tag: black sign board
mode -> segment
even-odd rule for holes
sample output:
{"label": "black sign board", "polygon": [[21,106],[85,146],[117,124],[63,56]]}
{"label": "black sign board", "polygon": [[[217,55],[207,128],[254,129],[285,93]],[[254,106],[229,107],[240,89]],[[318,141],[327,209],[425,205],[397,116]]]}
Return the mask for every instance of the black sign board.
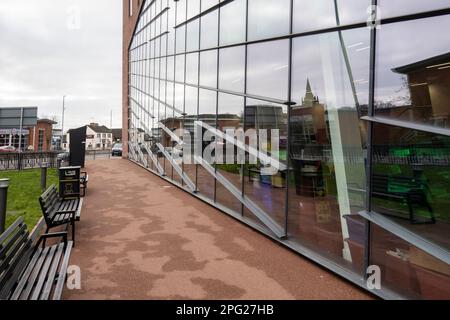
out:
{"label": "black sign board", "polygon": [[79,128],[70,130],[70,157],[69,161],[71,166],[79,166],[84,168],[85,164],[86,140],[86,126]]}

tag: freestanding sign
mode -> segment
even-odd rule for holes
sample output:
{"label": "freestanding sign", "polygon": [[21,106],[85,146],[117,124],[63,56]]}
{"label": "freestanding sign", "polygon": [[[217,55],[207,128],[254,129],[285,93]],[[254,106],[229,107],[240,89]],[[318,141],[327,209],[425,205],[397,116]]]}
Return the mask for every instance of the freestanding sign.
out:
{"label": "freestanding sign", "polygon": [[[23,132],[23,127],[35,127],[37,124],[38,107],[19,107],[15,108],[0,108],[0,129],[10,129],[15,130],[19,129],[19,133]],[[19,151],[21,151],[22,141],[22,135],[20,133],[19,137]]]}

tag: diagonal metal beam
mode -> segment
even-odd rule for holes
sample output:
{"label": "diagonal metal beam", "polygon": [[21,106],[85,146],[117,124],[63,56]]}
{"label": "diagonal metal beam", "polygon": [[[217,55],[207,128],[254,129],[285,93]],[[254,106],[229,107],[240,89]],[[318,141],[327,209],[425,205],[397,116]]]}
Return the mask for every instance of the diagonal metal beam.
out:
{"label": "diagonal metal beam", "polygon": [[166,176],[165,170],[162,167],[157,158],[154,154],[150,149],[147,144],[144,144],[144,148],[145,148],[152,161],[156,167],[158,171],[161,176]]}
{"label": "diagonal metal beam", "polygon": [[196,156],[195,158],[196,162],[200,164],[206,171],[214,177],[236,198],[246,207],[265,225],[279,238],[281,239],[286,237],[284,230],[268,214],[255,203],[246,196],[242,196],[242,191],[234,185],[222,175],[220,173],[216,172],[215,168],[205,161],[200,157]]}
{"label": "diagonal metal beam", "polygon": [[192,192],[196,192],[196,187],[194,183],[191,180],[183,171],[181,167],[177,164],[173,158],[165,149],[160,143],[157,143],[156,145],[170,163],[177,173],[183,180]]}
{"label": "diagonal metal beam", "polygon": [[270,163],[274,167],[281,171],[286,170],[287,166],[279,161],[279,160],[268,155],[240,141],[233,136],[228,135],[225,133],[211,126],[204,122],[200,121],[196,121],[197,124],[211,132],[215,135],[234,145],[238,148],[245,151],[254,156],[260,160],[264,163]]}

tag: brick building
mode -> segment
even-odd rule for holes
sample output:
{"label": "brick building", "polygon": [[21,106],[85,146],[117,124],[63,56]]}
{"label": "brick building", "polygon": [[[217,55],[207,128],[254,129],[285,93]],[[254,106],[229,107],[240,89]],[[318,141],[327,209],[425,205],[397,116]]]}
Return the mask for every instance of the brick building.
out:
{"label": "brick building", "polygon": [[53,125],[58,123],[49,119],[39,119],[37,122],[37,126],[29,129],[31,140],[30,138],[29,144],[29,148],[36,152],[47,151],[52,151]]}

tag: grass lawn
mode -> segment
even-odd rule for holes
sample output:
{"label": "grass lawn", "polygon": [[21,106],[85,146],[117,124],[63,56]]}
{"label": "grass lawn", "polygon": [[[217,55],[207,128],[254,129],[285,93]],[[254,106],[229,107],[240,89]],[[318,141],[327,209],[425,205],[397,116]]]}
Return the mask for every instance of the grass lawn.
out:
{"label": "grass lawn", "polygon": [[[41,174],[39,169],[31,169],[33,170],[15,171],[0,171],[0,178],[10,178],[10,186],[8,190],[7,215],[6,224],[6,228],[14,222],[18,217],[22,216],[30,230],[34,227],[42,216],[41,210],[39,202],[39,197],[42,193],[40,185]],[[48,169],[47,182],[47,186],[58,183],[57,171],[56,169]]]}

